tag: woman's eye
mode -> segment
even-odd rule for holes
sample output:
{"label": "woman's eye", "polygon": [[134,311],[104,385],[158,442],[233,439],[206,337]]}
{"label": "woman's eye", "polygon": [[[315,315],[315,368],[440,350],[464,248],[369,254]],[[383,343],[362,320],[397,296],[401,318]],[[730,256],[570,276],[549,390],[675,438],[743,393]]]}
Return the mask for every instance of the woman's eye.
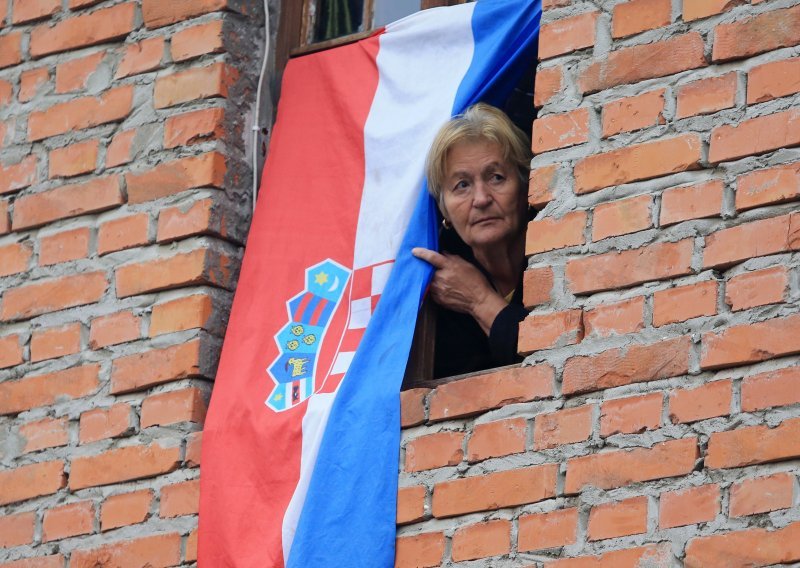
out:
{"label": "woman's eye", "polygon": [[453,190],[457,192],[466,190],[469,186],[468,182],[466,180],[462,180],[458,182],[455,185]]}

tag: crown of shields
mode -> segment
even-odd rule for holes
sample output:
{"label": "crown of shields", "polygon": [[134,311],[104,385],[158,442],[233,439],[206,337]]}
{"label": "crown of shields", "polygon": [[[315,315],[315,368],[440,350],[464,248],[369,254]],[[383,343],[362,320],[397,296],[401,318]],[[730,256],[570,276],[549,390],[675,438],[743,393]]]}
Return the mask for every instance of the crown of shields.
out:
{"label": "crown of shields", "polygon": [[[329,259],[305,270],[305,289],[286,303],[289,321],[274,337],[278,347],[279,355],[267,370],[275,385],[265,403],[271,410],[282,411],[294,407],[318,391],[320,386],[315,384],[315,376],[319,361],[320,348],[336,311],[346,291],[351,271]],[[319,374],[322,378],[326,377],[329,370]]]}

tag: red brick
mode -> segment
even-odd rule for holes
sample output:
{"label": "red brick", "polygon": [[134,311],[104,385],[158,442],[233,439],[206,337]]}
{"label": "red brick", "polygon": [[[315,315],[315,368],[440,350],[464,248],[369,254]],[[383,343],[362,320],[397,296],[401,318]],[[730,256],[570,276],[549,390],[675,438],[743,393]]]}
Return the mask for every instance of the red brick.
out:
{"label": "red brick", "polygon": [[[638,130],[665,123],[663,115],[665,101],[664,100],[665,89],[660,89],[639,95],[625,98],[603,105],[602,116],[602,137],[609,137],[620,133]],[[649,0],[634,0],[626,4],[618,5],[616,8],[641,1],[651,1]]]}
{"label": "red brick", "polygon": [[771,476],[748,479],[732,485],[730,491],[730,498],[729,513],[731,517],[738,517],[779,510],[791,508],[793,503],[795,477],[788,473],[780,473]]}
{"label": "red brick", "polygon": [[55,493],[66,485],[66,479],[64,473],[64,463],[60,461],[50,461],[26,465],[0,471],[0,505],[5,505]]}
{"label": "red brick", "polygon": [[160,258],[140,263],[125,265],[116,269],[116,293],[119,298],[168,289],[184,287],[190,285],[209,285],[232,289],[233,281],[232,260],[222,254],[206,249],[197,249],[190,252],[178,254],[167,258]]}
{"label": "red brick", "polygon": [[796,200],[800,197],[800,161],[787,165],[755,171],[738,177],[737,182],[735,205],[738,211],[766,205]]}
{"label": "red brick", "polygon": [[786,301],[785,297],[788,287],[788,269],[784,266],[776,266],[771,268],[741,274],[730,279],[726,286],[725,302],[731,307],[732,311],[736,311]]}
{"label": "red brick", "polygon": [[689,541],[684,562],[687,568],[722,568],[766,566],[776,564],[786,564],[800,561],[800,522],[788,524],[785,528],[770,531],[757,528],[703,537],[697,537]]}
{"label": "red brick", "polygon": [[725,125],[715,128],[711,134],[711,141],[709,153],[709,161],[714,163],[733,160],[750,155],[759,154],[800,144],[800,110],[791,109],[786,111],[747,120],[734,125]]}
{"label": "red brick", "polygon": [[226,235],[225,220],[212,199],[203,199],[191,203],[163,209],[159,214],[158,220],[157,237],[158,242],[182,239],[190,236],[206,234],[214,234],[222,236]]}
{"label": "red brick", "polygon": [[412,472],[457,465],[463,460],[463,442],[465,436],[463,432],[438,432],[410,440],[405,447],[405,471]]}
{"label": "red brick", "polygon": [[0,369],[16,366],[24,361],[24,355],[19,335],[7,335],[0,338]]}
{"label": "red brick", "polygon": [[185,551],[184,558],[186,562],[196,562],[198,554],[198,529],[194,529],[186,538]]}
{"label": "red brick", "polygon": [[549,302],[551,298],[554,282],[554,275],[551,266],[527,268],[523,276],[523,304],[528,308]]}
{"label": "red brick", "polygon": [[165,568],[180,565],[181,537],[179,533],[167,533],[127,540],[123,540],[88,550],[73,550],[70,559],[70,568],[94,568],[98,566],[119,567],[147,566],[149,568]]}
{"label": "red brick", "polygon": [[51,151],[49,157],[49,177],[67,177],[79,175],[84,173],[93,172],[96,168],[99,144],[98,140],[94,139],[85,141]]}
{"label": "red brick", "polygon": [[416,388],[407,390],[401,391],[400,395],[401,407],[401,428],[406,428],[424,423],[426,419],[425,398],[432,389],[424,388]]}
{"label": "red brick", "polygon": [[32,244],[28,241],[27,241],[0,246],[0,277],[2,277],[27,271],[29,266],[32,255]]}
{"label": "red brick", "polygon": [[727,24],[719,24],[714,29],[714,41],[712,55],[712,61],[717,62],[748,57],[761,53],[800,44],[800,5],[789,8],[765,12],[751,18]]}
{"label": "red brick", "polygon": [[[0,106],[4,106],[8,104],[11,100],[13,95],[13,87],[12,83],[4,80],[0,80]],[[2,140],[0,137],[0,145],[2,145]]]}
{"label": "red brick", "polygon": [[164,37],[153,37],[131,44],[126,47],[125,53],[115,75],[115,79],[119,79],[138,74],[154,70],[159,68],[164,54]]}
{"label": "red brick", "polygon": [[670,420],[674,423],[686,423],[716,417],[729,415],[732,401],[732,382],[728,380],[721,380],[707,383],[699,387],[691,389],[677,389],[670,392],[669,397],[669,412]]}
{"label": "red brick", "polygon": [[207,186],[218,188],[223,188],[223,182],[226,171],[225,157],[217,152],[211,152],[203,155],[179,159],[161,164],[150,170],[140,173],[126,173],[126,180],[129,202],[133,204],[145,202],[182,192],[188,189]]}
{"label": "red brick", "polygon": [[73,323],[64,326],[34,331],[31,338],[30,348],[31,354],[31,361],[34,362],[55,358],[76,353],[81,350],[81,339],[82,325],[79,323]]}
{"label": "red brick", "polygon": [[587,537],[589,541],[593,541],[644,533],[647,529],[647,521],[648,499],[644,496],[632,498],[617,502],[600,505],[591,508],[588,522]]}
{"label": "red brick", "polygon": [[176,391],[155,394],[148,397],[142,403],[141,412],[140,427],[145,428],[156,425],[169,425],[181,422],[192,422],[203,424],[207,411],[207,407],[202,391],[197,388],[189,388]]}
{"label": "red brick", "polygon": [[16,200],[12,222],[14,230],[28,229],[58,220],[106,210],[121,205],[123,201],[118,178],[112,175],[111,177],[98,178],[82,183],[57,187],[49,191],[23,196]]}
{"label": "red brick", "polygon": [[164,140],[164,147],[171,148],[185,146],[223,138],[224,132],[224,109],[219,107],[199,110],[170,117],[165,121]]}
{"label": "red brick", "polygon": [[83,397],[95,392],[99,386],[99,364],[90,364],[79,367],[33,376],[27,376],[19,380],[0,383],[0,415],[13,414],[39,407],[51,405],[59,401]]}
{"label": "red brick", "polygon": [[544,68],[537,71],[535,76],[534,93],[534,104],[536,108],[541,107],[546,104],[561,91],[563,77],[562,68],[559,64],[555,66]]}
{"label": "red brick", "polygon": [[535,351],[577,344],[583,339],[584,332],[583,328],[582,313],[580,309],[566,311],[547,314],[532,314],[522,321],[519,326],[518,353],[523,354],[529,354]]}
{"label": "red brick", "polygon": [[602,305],[584,312],[583,317],[585,336],[606,337],[631,333],[641,330],[644,326],[643,320],[644,300],[643,295],[629,300],[606,305]]}
{"label": "red brick", "polygon": [[9,201],[7,200],[0,199],[0,235],[10,232],[11,227],[8,213],[9,205]]}
{"label": "red brick", "polygon": [[423,486],[412,486],[398,489],[396,523],[399,525],[409,524],[419,522],[425,518],[425,506],[426,488]]}
{"label": "red brick", "polygon": [[11,514],[0,517],[0,548],[9,548],[23,545],[33,543],[36,518],[36,512],[25,512],[23,513]]}
{"label": "red brick", "polygon": [[173,61],[183,61],[209,53],[219,53],[224,51],[223,38],[223,20],[215,20],[210,22],[193,26],[182,30],[171,36],[171,53]]}
{"label": "red brick", "polygon": [[22,62],[22,38],[23,34],[20,32],[11,32],[0,37],[0,69],[18,64]]}
{"label": "red brick", "polygon": [[101,224],[98,233],[98,240],[97,245],[99,255],[148,244],[149,240],[149,213],[141,213],[107,221]]}
{"label": "red brick", "polygon": [[568,112],[557,114],[551,114],[538,118],[533,122],[532,143],[533,152],[537,154],[561,148],[584,143],[589,140],[589,109],[585,107]]}
{"label": "red brick", "polygon": [[627,251],[606,253],[569,261],[566,268],[567,285],[574,294],[581,294],[637,285],[652,280],[660,280],[692,273],[691,263],[693,248],[692,238],[672,243],[658,243]]}
{"label": "red brick", "polygon": [[106,54],[105,50],[80,58],[70,60],[60,64],[56,68],[56,93],[66,93],[85,89],[88,85],[89,79],[98,69]]}
{"label": "red brick", "polygon": [[782,406],[795,404],[800,402],[800,367],[791,367],[757,374],[744,378],[741,385],[741,404],[743,412],[749,412]]}
{"label": "red brick", "polygon": [[74,99],[54,105],[45,110],[31,112],[28,122],[28,140],[32,142],[53,136],[121,120],[128,116],[132,109],[133,99],[133,87],[129,85],[109,90],[98,96],[91,96]]}
{"label": "red brick", "polygon": [[98,455],[74,457],[72,461],[69,482],[70,488],[73,492],[84,488],[111,484],[152,477],[171,472],[179,466],[181,460],[180,455],[180,447],[165,447],[158,443],[148,445],[130,446],[109,450]]}
{"label": "red brick", "polygon": [[49,68],[43,67],[23,72],[20,76],[20,81],[19,98],[20,102],[26,102],[32,100],[38,93],[41,87],[49,81]]}
{"label": "red brick", "polygon": [[624,486],[639,482],[686,475],[693,471],[695,462],[700,455],[696,437],[677,440],[671,440],[655,444],[650,448],[640,448],[607,452],[568,459],[564,494],[576,494],[585,487],[592,486],[602,489],[610,489]]}
{"label": "red brick", "polygon": [[554,370],[546,364],[519,368],[513,368],[468,378],[438,386],[429,397],[429,420],[433,421],[456,418],[480,413],[507,405],[549,397],[553,395]]}
{"label": "red brick", "polygon": [[525,452],[527,423],[524,418],[514,418],[475,425],[467,447],[468,459],[471,463],[491,458]]}
{"label": "red brick", "polygon": [[140,338],[141,334],[141,318],[128,311],[123,311],[92,319],[89,340],[89,347],[92,349],[98,349],[109,346],[136,340]]}
{"label": "red brick", "polygon": [[659,527],[663,529],[713,521],[719,512],[720,504],[720,493],[719,486],[715,484],[710,484],[697,487],[693,487],[681,490],[662,493],[660,497],[659,520]]}
{"label": "red brick", "polygon": [[3,296],[2,309],[0,313],[0,319],[4,321],[27,319],[42,314],[61,310],[72,307],[94,303],[100,300],[109,286],[104,273],[100,272],[95,272],[61,277],[42,282],[38,282],[15,288],[7,289]]}
{"label": "red brick", "polygon": [[660,218],[660,225],[665,226],[687,220],[719,216],[721,212],[724,187],[722,180],[712,180],[707,182],[665,190],[662,195]]}
{"label": "red brick", "polygon": [[185,467],[198,467],[201,463],[202,431],[198,432],[194,432],[188,435],[186,444]]}
{"label": "red brick", "polygon": [[653,325],[657,327],[698,317],[715,315],[717,311],[717,296],[718,286],[717,282],[712,280],[689,285],[676,287],[655,292],[653,296]]}
{"label": "red brick", "polygon": [[792,249],[800,248],[800,241],[793,231],[797,232],[797,228],[800,221],[800,215],[784,215],[782,216],[753,221],[729,228],[711,234],[705,238],[704,259],[704,268],[726,267],[749,259],[784,252]]}
{"label": "red brick", "polygon": [[736,73],[729,73],[725,75],[699,80],[679,87],[677,91],[677,99],[676,118],[683,118],[703,114],[709,114],[725,109],[734,107],[736,103],[737,80]]}
{"label": "red brick", "polygon": [[557,188],[557,174],[558,164],[532,169],[529,178],[528,201],[532,207],[541,208],[554,199]]}
{"label": "red brick", "polygon": [[457,529],[453,536],[451,554],[453,561],[458,562],[504,555],[510,552],[511,523],[507,520],[491,520],[491,521],[473,524]]}
{"label": "red brick", "polygon": [[605,153],[597,154],[581,159],[574,168],[575,182],[575,193],[583,194],[609,187],[649,179],[698,168],[702,157],[702,142],[696,134],[685,134],[679,136],[632,145]]}
{"label": "red brick", "polygon": [[784,421],[776,427],[760,426],[741,427],[736,430],[712,433],[709,439],[705,467],[713,469],[742,467],[755,464],[797,459],[800,455],[800,418],[793,418]]}
{"label": "red brick", "polygon": [[585,241],[584,232],[587,216],[585,211],[572,211],[559,218],[546,217],[542,219],[529,222],[526,237],[526,255],[531,255],[556,249],[583,244]]}
{"label": "red brick", "polygon": [[69,0],[68,3],[70,9],[73,10],[91,6],[97,4],[103,0]]}
{"label": "red brick", "polygon": [[44,266],[56,264],[84,258],[88,258],[91,235],[91,230],[85,227],[64,231],[54,234],[41,237],[40,241],[39,260],[39,265]]}
{"label": "red brick", "polygon": [[212,376],[205,357],[201,360],[201,349],[200,340],[195,339],[175,346],[143,352],[118,358],[113,363],[111,377],[111,394],[117,394],[139,390],[164,383],[197,376]]}
{"label": "red brick", "polygon": [[702,336],[701,369],[711,369],[757,362],[781,356],[800,353],[800,314],[756,323],[731,327],[719,332],[707,332]]}
{"label": "red brick", "polygon": [[79,440],[81,444],[85,444],[104,439],[117,437],[132,431],[134,426],[131,414],[131,407],[126,403],[118,403],[108,408],[99,408],[83,412],[80,416]]}
{"label": "red brick", "polygon": [[541,501],[555,496],[558,465],[554,464],[548,464],[526,468],[498,472],[485,475],[477,475],[435,484],[433,489],[432,512],[434,517],[439,518],[455,516],[480,511],[491,510]]}
{"label": "red brick", "polygon": [[40,19],[46,18],[61,10],[61,4],[60,0],[13,0],[12,21],[13,24],[18,24]]}
{"label": "red brick", "polygon": [[753,104],[770,100],[800,92],[800,57],[796,57],[785,60],[769,62],[751,69],[748,74],[747,89],[747,104]]}
{"label": "red brick", "polygon": [[91,534],[93,530],[95,511],[92,501],[83,501],[49,509],[44,513],[42,527],[42,540],[46,542],[80,535]]}
{"label": "red brick", "polygon": [[605,437],[620,433],[625,434],[633,434],[660,428],[663,399],[662,393],[649,394],[605,401],[601,404],[600,423],[600,435]]}
{"label": "red brick", "polygon": [[31,32],[30,45],[31,56],[38,57],[45,55],[98,44],[124,37],[134,30],[136,25],[136,3],[130,2],[98,10],[92,13],[69,18],[61,21],[54,26],[40,25]]}
{"label": "red brick", "polygon": [[19,162],[4,167],[0,162],[0,195],[17,191],[36,183],[37,179],[37,161],[35,155],[28,155]]}
{"label": "red brick", "polygon": [[737,5],[738,2],[727,0],[683,0],[683,20],[688,22],[694,20],[718,14],[728,10]]}
{"label": "red brick", "polygon": [[166,108],[182,103],[198,100],[218,97],[227,98],[229,88],[238,78],[238,73],[234,68],[222,63],[216,63],[201,67],[193,68],[160,77],[156,80],[153,103],[156,108]]}
{"label": "red brick", "polygon": [[110,496],[103,503],[100,511],[101,531],[105,531],[121,527],[140,523],[146,520],[151,506],[153,495],[152,490],[147,489]]}
{"label": "red brick", "polygon": [[570,357],[567,361],[564,368],[562,383],[562,390],[565,395],[570,395],[606,389],[640,382],[644,382],[677,376],[687,373],[691,341],[689,337],[678,337],[647,345],[632,345],[627,347],[612,349],[594,355]]}
{"label": "red brick", "polygon": [[674,559],[669,544],[650,545],[608,552],[595,556],[587,556],[572,558],[567,558],[544,563],[544,568],[626,568],[663,567],[670,566]]}
{"label": "red brick", "polygon": [[583,93],[597,92],[614,86],[631,83],[635,83],[648,79],[662,77],[705,66],[704,43],[699,33],[692,32],[661,41],[617,49],[608,55],[594,62],[581,73],[578,82],[579,89]]}
{"label": "red brick", "polygon": [[63,568],[66,559],[60,554],[53,555],[34,557],[0,564],[0,568]]}
{"label": "red brick", "polygon": [[228,0],[174,0],[166,4],[160,0],[143,0],[142,8],[145,25],[149,28],[156,28],[183,21],[228,7]]}
{"label": "red brick", "polygon": [[64,446],[69,443],[68,418],[60,418],[54,419],[46,418],[39,420],[27,423],[19,427],[19,434],[24,440],[23,453],[33,452],[43,449]]}
{"label": "red brick", "polygon": [[432,568],[441,564],[445,549],[445,539],[442,532],[426,533],[411,536],[397,538],[396,545],[395,568]]}
{"label": "red brick", "polygon": [[614,6],[612,14],[612,38],[619,38],[666,26],[671,23],[671,4],[669,0],[633,0]]}
{"label": "red brick", "polygon": [[161,489],[160,505],[159,516],[163,518],[169,518],[186,515],[197,514],[199,507],[199,495],[200,487],[199,480],[191,480],[166,486]]}
{"label": "red brick", "polygon": [[573,508],[543,513],[520,516],[518,534],[518,551],[523,552],[555,548],[575,543],[578,519],[578,510]]}
{"label": "red brick", "polygon": [[593,46],[595,42],[596,28],[596,22],[599,14],[598,10],[560,19],[541,25],[538,58],[542,60],[588,47]]}
{"label": "red brick", "polygon": [[634,197],[600,204],[594,209],[592,227],[592,240],[596,241],[613,236],[627,234],[647,229],[652,227],[651,213],[652,197],[647,194]]}
{"label": "red brick", "polygon": [[128,163],[134,159],[133,150],[133,143],[135,142],[138,130],[134,129],[129,130],[117,133],[113,138],[107,149],[106,156],[106,167],[110,168]]}
{"label": "red brick", "polygon": [[536,415],[534,426],[534,449],[538,451],[557,447],[562,445],[585,441],[591,436],[593,424],[593,405],[587,405],[544,414]]}

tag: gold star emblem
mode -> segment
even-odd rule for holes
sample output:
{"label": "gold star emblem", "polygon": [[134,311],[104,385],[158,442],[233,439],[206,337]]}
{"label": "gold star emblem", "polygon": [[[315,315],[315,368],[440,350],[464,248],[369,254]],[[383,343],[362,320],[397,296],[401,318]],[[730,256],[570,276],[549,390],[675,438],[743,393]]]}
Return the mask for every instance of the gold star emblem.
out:
{"label": "gold star emblem", "polygon": [[319,285],[323,285],[324,284],[328,281],[328,275],[324,272],[321,271],[315,275],[315,283]]}
{"label": "gold star emblem", "polygon": [[281,394],[276,394],[274,398],[275,401],[280,401],[285,397]]}

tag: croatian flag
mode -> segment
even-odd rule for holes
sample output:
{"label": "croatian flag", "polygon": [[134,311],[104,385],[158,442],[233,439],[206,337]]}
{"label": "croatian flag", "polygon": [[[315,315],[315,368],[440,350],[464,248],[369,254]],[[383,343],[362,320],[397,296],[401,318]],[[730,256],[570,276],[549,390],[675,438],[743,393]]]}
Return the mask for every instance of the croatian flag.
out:
{"label": "croatian flag", "polygon": [[436,248],[436,206],[426,194],[423,169],[427,150],[440,124],[479,100],[502,105],[524,71],[534,64],[541,0],[480,0],[476,3],[422,11],[386,27],[365,40],[291,60],[285,71],[278,114],[203,436],[199,546],[201,568],[252,567],[393,566],[394,560],[395,520],[400,430],[399,394],[421,299],[432,269],[409,254],[414,246]]}

